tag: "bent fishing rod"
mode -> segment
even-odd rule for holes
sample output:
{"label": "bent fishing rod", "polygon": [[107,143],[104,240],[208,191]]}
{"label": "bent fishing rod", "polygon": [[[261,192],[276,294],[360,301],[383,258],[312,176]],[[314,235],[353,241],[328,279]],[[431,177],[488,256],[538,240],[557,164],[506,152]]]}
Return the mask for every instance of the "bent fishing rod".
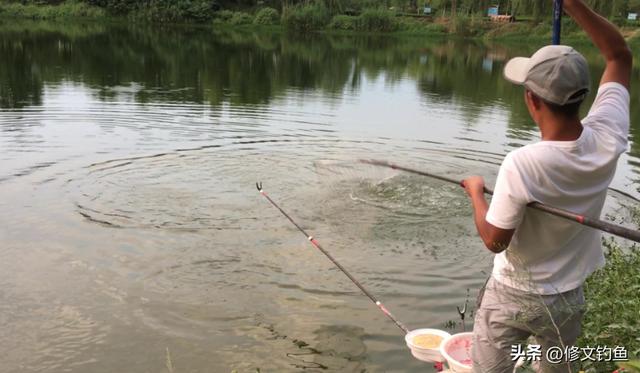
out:
{"label": "bent fishing rod", "polygon": [[[634,230],[604,221],[599,219],[577,214],[573,212],[538,202],[531,202],[527,206],[577,223],[586,226],[596,229],[627,239],[640,243],[640,231]],[[358,162],[366,164],[394,169],[418,175],[425,176],[464,187],[463,181],[458,180],[410,168],[397,165],[386,161],[362,159]],[[493,191],[485,186],[484,193],[489,195],[493,195]]]}
{"label": "bent fishing rod", "polygon": [[266,194],[262,186],[262,183],[256,183],[256,186],[261,195],[262,195],[290,221],[308,240],[313,246],[321,252],[337,267],[374,303],[378,308],[406,334],[409,333],[409,329],[405,325],[395,318],[387,308],[356,279],[351,274],[327,251],[323,248],[315,238],[307,233],[300,225]]}

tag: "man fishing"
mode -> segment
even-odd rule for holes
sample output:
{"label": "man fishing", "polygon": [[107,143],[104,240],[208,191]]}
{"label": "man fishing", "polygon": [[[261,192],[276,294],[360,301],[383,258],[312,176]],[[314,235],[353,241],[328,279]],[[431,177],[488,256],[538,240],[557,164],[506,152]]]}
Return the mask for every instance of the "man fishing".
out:
{"label": "man fishing", "polygon": [[541,131],[541,141],[513,151],[506,156],[499,171],[491,204],[486,203],[483,192],[484,180],[477,176],[466,179],[464,185],[473,205],[475,223],[479,234],[487,248],[496,254],[492,274],[479,297],[475,318],[472,357],[475,372],[513,372],[515,352],[532,336],[540,347],[539,372],[568,372],[568,362],[553,364],[546,359],[549,348],[566,348],[574,345],[581,332],[584,301],[582,284],[589,275],[605,264],[599,231],[527,208],[527,204],[535,201],[556,206],[587,216],[600,216],[609,185],[614,175],[619,156],[626,151],[629,126],[629,91],[632,55],[622,35],[615,26],[588,7],[583,0],[564,0],[564,9],[588,35],[607,61],[594,103],[585,119],[579,120],[579,109],[590,88],[589,70],[585,58],[569,46],[550,46],[542,48],[530,58],[515,58],[508,62],[503,73],[507,80],[524,87],[524,99],[533,120]]}

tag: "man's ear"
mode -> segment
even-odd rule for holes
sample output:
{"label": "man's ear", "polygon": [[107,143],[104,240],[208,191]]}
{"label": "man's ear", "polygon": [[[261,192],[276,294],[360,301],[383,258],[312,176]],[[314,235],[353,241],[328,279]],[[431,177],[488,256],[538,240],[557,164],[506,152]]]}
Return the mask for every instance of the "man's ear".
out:
{"label": "man's ear", "polygon": [[526,93],[527,99],[536,110],[540,110],[540,109],[542,105],[542,100],[533,93],[531,91],[527,90]]}

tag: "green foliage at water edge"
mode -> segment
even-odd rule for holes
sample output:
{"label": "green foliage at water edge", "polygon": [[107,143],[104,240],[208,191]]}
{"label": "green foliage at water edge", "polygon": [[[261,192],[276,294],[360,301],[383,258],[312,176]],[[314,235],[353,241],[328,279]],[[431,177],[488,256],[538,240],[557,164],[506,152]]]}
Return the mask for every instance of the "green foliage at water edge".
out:
{"label": "green foliage at water edge", "polygon": [[[457,14],[464,16],[479,15],[486,15],[489,6],[499,6],[500,14],[510,14],[520,17],[527,17],[538,20],[550,17],[551,13],[552,2],[547,0],[430,0],[426,2],[414,0],[143,0],[77,0],[88,4],[101,7],[113,14],[127,14],[131,12],[136,12],[142,7],[173,9],[179,14],[173,17],[184,16],[183,9],[192,7],[209,9],[215,11],[223,9],[234,10],[254,10],[263,4],[283,12],[285,8],[318,3],[326,7],[332,15],[339,14],[358,15],[365,11],[382,7],[404,13],[422,14],[422,5],[427,3],[431,6],[433,15],[439,16]],[[640,12],[640,0],[585,0],[588,4],[600,13],[609,18],[619,20],[626,19],[627,12]],[[2,0],[3,3],[20,3],[24,5],[58,5],[60,0]]]}
{"label": "green foliage at water edge", "polygon": [[[583,323],[583,332],[578,344],[582,346],[606,346],[611,347],[622,346],[626,348],[632,358],[640,355],[640,301],[640,249],[636,246],[628,250],[611,241],[607,241],[607,262],[604,268],[600,269],[589,278],[585,285],[586,311]],[[616,369],[616,365],[611,362],[593,362],[587,361],[583,367],[588,373],[595,372],[610,372]]]}
{"label": "green foliage at water edge", "polygon": [[400,29],[401,23],[394,14],[383,9],[366,10],[360,16],[338,15],[334,16],[327,27],[329,30],[348,31],[371,32],[392,32]]}
{"label": "green foliage at water edge", "polygon": [[0,3],[0,16],[15,18],[22,18],[39,20],[43,20],[65,18],[102,18],[106,16],[105,10],[101,8],[89,5],[84,2],[69,0],[56,5],[43,5],[15,3],[11,2],[7,3]]}
{"label": "green foliage at water edge", "polygon": [[[416,1],[403,0],[261,0],[172,0],[69,0],[61,3],[57,0],[0,0],[0,18],[54,19],[66,17],[78,17],[99,18],[109,16],[125,17],[134,22],[201,23],[211,22],[244,27],[250,24],[258,26],[275,26],[297,31],[321,31],[325,30],[367,32],[401,32],[409,34],[432,35],[452,34],[459,36],[491,39],[536,40],[550,40],[550,27],[547,18],[551,15],[550,0],[504,0],[500,1],[476,0],[434,0],[429,2],[433,10],[431,17],[424,16]],[[616,0],[609,2],[586,0],[598,11],[614,20],[620,25],[633,29],[626,35],[632,35],[640,24],[636,21],[627,21],[625,16],[628,11],[640,11],[640,0]],[[509,24],[491,22],[486,15],[486,7],[499,4],[501,13],[516,15],[520,22]],[[563,38],[570,41],[586,38],[569,17],[565,17],[563,24]]]}
{"label": "green foliage at water edge", "polygon": [[312,3],[304,4],[287,8],[283,12],[282,23],[287,29],[299,31],[305,31],[322,30],[329,24],[331,17],[329,10],[322,2],[314,2]]}
{"label": "green foliage at water edge", "polygon": [[277,10],[269,7],[265,7],[260,9],[256,14],[253,22],[258,25],[276,25],[280,23],[280,16]]}
{"label": "green foliage at water edge", "polygon": [[372,9],[370,10],[366,10],[358,17],[357,26],[358,30],[372,32],[390,32],[398,29],[398,22],[394,14],[384,9]]}
{"label": "green foliage at water edge", "polygon": [[354,16],[344,15],[335,15],[332,19],[329,25],[328,24],[328,29],[332,30],[345,31],[353,31],[357,30],[357,25],[358,17]]}
{"label": "green foliage at water edge", "polygon": [[209,1],[205,0],[150,0],[147,2],[143,2],[139,4],[136,10],[129,13],[129,17],[146,21],[163,22],[191,22],[200,23],[208,21],[213,17],[214,9]]}

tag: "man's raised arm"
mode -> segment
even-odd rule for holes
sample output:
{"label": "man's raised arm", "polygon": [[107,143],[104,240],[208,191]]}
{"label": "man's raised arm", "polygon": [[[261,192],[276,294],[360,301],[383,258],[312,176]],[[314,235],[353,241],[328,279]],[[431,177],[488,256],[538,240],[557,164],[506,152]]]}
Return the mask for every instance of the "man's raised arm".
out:
{"label": "man's raised arm", "polygon": [[585,4],[583,0],[564,0],[564,9],[588,35],[601,52],[606,60],[606,68],[601,80],[600,84],[611,82],[617,82],[629,89],[632,65],[632,54],[624,38],[616,26],[601,16],[596,13]]}

